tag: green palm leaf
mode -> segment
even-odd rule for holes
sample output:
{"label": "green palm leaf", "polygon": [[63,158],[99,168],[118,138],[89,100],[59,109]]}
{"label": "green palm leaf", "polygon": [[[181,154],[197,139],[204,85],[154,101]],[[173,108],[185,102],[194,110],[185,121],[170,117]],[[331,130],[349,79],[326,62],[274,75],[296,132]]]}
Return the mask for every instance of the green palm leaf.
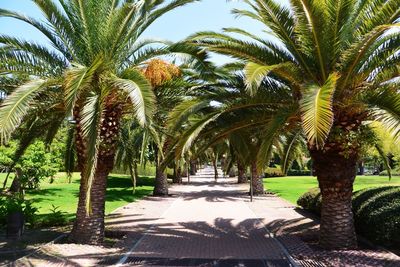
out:
{"label": "green palm leaf", "polygon": [[303,127],[309,143],[319,148],[322,147],[332,127],[334,117],[333,112],[333,107],[332,103],[338,77],[337,73],[333,73],[328,78],[323,86],[311,85],[307,87],[300,103],[300,107],[302,116]]}
{"label": "green palm leaf", "polygon": [[85,141],[86,141],[86,158],[87,162],[83,171],[82,177],[86,182],[87,187],[86,190],[86,210],[89,215],[91,214],[91,191],[97,168],[98,164],[98,154],[100,143],[100,128],[101,122],[103,115],[103,107],[99,95],[93,95],[88,97],[82,110],[81,115],[81,120],[80,124],[82,128],[81,130]]}
{"label": "green palm leaf", "polygon": [[132,68],[125,71],[122,75],[123,79],[115,77],[111,80],[112,85],[117,88],[121,89],[127,93],[133,105],[136,116],[139,122],[143,126],[149,123],[153,114],[154,110],[155,97],[151,85],[148,81],[138,70]]}
{"label": "green palm leaf", "polygon": [[98,57],[89,68],[78,64],[74,64],[73,67],[68,70],[65,75],[64,89],[65,91],[65,102],[67,111],[71,111],[79,97],[90,89],[92,89],[90,85],[93,79],[94,79],[94,75],[99,69],[103,63],[102,57]]}
{"label": "green palm leaf", "polygon": [[34,99],[46,86],[46,80],[33,80],[24,84],[19,87],[8,97],[5,100],[0,107],[0,138],[2,142],[6,142],[10,137],[11,133],[19,126],[24,117],[28,112],[31,108],[30,105]]}

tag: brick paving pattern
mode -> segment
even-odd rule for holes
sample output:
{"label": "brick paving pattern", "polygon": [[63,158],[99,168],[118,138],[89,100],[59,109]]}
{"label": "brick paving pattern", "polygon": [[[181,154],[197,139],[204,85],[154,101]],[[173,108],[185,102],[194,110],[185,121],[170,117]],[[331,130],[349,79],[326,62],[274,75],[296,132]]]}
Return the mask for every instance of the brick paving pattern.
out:
{"label": "brick paving pattern", "polygon": [[[240,266],[270,266],[261,262],[266,259],[269,264],[276,263],[280,266],[289,266],[285,259],[285,255],[282,249],[266,229],[258,217],[251,211],[242,198],[246,191],[234,184],[236,179],[220,178],[218,183],[214,182],[212,169],[204,169],[192,181],[190,185],[175,186],[170,191],[180,196],[161,217],[137,244],[129,256],[133,259],[152,258],[161,260],[166,258],[172,263],[176,259],[186,259],[187,264],[203,259],[216,260],[224,259],[243,260],[262,260],[258,264],[250,263]],[[221,266],[224,264],[216,262],[215,266]]]}
{"label": "brick paving pattern", "polygon": [[288,251],[294,260],[294,265],[309,267],[330,266],[334,267],[349,266],[389,266],[400,266],[400,258],[394,254],[380,249],[364,249],[345,251],[325,251],[318,248],[315,243],[319,225],[317,218],[313,218],[303,212],[290,203],[274,195],[267,195],[254,198],[254,202],[249,202],[248,185],[237,185],[235,178],[221,178],[215,184],[212,169],[205,169],[191,179],[191,185],[175,185],[171,187],[172,197],[163,198],[149,197],[116,210],[107,220],[107,233],[119,236],[126,236],[112,248],[67,244],[54,244],[45,246],[40,252],[16,261],[12,266],[104,266],[108,265],[127,266],[225,266],[229,267],[290,266],[289,260],[284,251]]}

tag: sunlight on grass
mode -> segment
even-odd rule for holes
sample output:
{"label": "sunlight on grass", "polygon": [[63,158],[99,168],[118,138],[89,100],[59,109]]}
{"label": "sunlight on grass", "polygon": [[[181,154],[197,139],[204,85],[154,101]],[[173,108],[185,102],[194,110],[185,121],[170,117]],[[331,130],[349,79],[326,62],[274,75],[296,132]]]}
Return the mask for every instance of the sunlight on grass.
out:
{"label": "sunlight on grass", "polygon": [[[266,190],[270,191],[291,202],[295,204],[297,200],[300,196],[311,188],[318,187],[318,183],[316,177],[306,176],[293,177],[289,177],[273,178],[264,179],[264,183]],[[360,176],[356,178],[354,186],[354,191],[370,187],[387,186],[400,186],[400,177],[393,177],[390,182],[387,176]]]}
{"label": "sunlight on grass", "polygon": [[[49,183],[48,179],[41,182],[40,189],[26,191],[26,198],[32,200],[35,206],[39,208],[38,215],[43,215],[51,213],[52,205],[60,208],[58,209],[66,214],[69,219],[73,219],[77,208],[79,188],[79,173],[74,173],[72,179],[71,183],[68,183],[68,179],[65,173],[60,173],[56,175],[53,183]],[[138,186],[135,194],[133,194],[132,184],[129,176],[116,174],[111,174],[108,179],[108,182],[106,198],[106,214],[110,213],[116,209],[127,204],[138,200],[150,194],[153,189],[153,179],[149,177],[141,177],[138,181]],[[0,173],[0,182],[4,181],[5,175]],[[9,177],[9,182],[11,183],[13,177]]]}

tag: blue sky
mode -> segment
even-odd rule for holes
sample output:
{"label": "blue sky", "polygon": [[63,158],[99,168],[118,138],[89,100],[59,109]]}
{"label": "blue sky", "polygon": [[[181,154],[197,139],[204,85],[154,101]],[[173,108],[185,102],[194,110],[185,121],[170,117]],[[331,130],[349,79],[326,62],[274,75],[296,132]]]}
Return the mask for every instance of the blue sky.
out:
{"label": "blue sky", "polygon": [[[243,8],[247,6],[239,0],[234,0],[230,1],[222,0],[202,0],[202,1],[188,5],[173,11],[167,14],[152,25],[144,35],[146,37],[153,37],[167,39],[173,41],[178,41],[195,32],[203,30],[208,30],[219,31],[224,27],[239,27],[251,32],[259,34],[262,32],[262,26],[256,22],[246,18],[235,18],[231,13],[232,8]],[[24,24],[11,19],[0,18],[0,34],[8,34],[30,40],[33,40],[40,43],[45,42],[45,39],[34,29]],[[30,0],[0,0],[0,8],[18,11],[36,18],[41,18],[40,12]],[[214,61],[223,61],[224,59],[220,57],[215,57]],[[283,2],[287,2],[287,0],[280,0]]]}

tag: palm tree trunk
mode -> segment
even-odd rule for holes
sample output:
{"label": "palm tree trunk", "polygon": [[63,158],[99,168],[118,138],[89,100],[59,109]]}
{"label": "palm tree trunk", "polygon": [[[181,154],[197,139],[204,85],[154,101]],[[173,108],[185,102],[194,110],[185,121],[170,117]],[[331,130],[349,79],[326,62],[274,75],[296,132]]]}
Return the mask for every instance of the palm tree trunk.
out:
{"label": "palm tree trunk", "polygon": [[133,189],[133,193],[134,195],[136,191],[137,181],[138,176],[137,175],[137,166],[136,162],[132,163],[131,163],[129,167],[130,174],[132,182]]}
{"label": "palm tree trunk", "polygon": [[255,161],[253,161],[251,165],[252,184],[253,190],[253,194],[256,195],[260,195],[264,194],[264,187],[263,182],[262,175],[259,174],[257,169],[257,165]]}
{"label": "palm tree trunk", "polygon": [[186,171],[187,175],[188,183],[190,183],[190,174],[191,176],[190,171],[190,164],[186,164]]}
{"label": "palm tree trunk", "polygon": [[238,183],[240,184],[247,183],[247,179],[244,165],[242,163],[239,159],[237,163],[238,171]]}
{"label": "palm tree trunk", "polygon": [[218,179],[218,169],[217,162],[217,158],[216,158],[214,159],[213,159],[214,175],[215,181],[219,180]]}
{"label": "palm tree trunk", "polygon": [[86,201],[88,184],[85,178],[84,180],[82,175],[87,167],[85,164],[87,159],[85,142],[79,122],[80,121],[79,110],[74,110],[74,116],[77,123],[75,140],[78,159],[78,166],[81,171],[81,177],[78,206],[76,214],[76,219],[70,235],[69,240],[76,243],[97,245],[102,244],[104,237],[104,226],[105,204],[107,177],[113,168],[116,146],[116,141],[118,137],[119,126],[121,115],[121,108],[117,106],[111,106],[106,108],[104,115],[104,119],[101,126],[100,137],[102,141],[99,148],[97,165],[90,193],[91,206],[89,215],[87,212],[86,205]]}
{"label": "palm tree trunk", "polygon": [[156,170],[155,185],[153,192],[153,195],[156,196],[168,196],[168,184],[167,175],[165,174],[165,170],[160,167],[161,166],[156,166]]}
{"label": "palm tree trunk", "polygon": [[[95,178],[92,185],[91,193],[91,214],[88,216],[86,209],[86,199],[87,181],[81,177],[81,180],[78,207],[76,215],[76,219],[71,233],[69,237],[69,240],[76,243],[98,245],[103,243],[104,237],[104,226],[105,204],[105,198],[107,179],[109,172],[108,168],[107,168],[101,164],[96,171]],[[99,162],[108,163],[104,160],[99,160]]]}
{"label": "palm tree trunk", "polygon": [[7,170],[7,174],[5,179],[3,183],[3,189],[5,189],[7,185],[8,179],[11,173],[11,168],[10,168],[8,169]]}
{"label": "palm tree trunk", "polygon": [[173,183],[177,184],[181,184],[182,182],[182,173],[180,165],[179,167],[177,167],[175,166],[174,170]]}
{"label": "palm tree trunk", "polygon": [[196,160],[190,160],[190,175],[196,175],[197,170],[196,167]]}
{"label": "palm tree trunk", "polygon": [[[352,208],[352,199],[353,185],[356,175],[356,171],[358,159],[357,153],[348,156],[343,156],[342,151],[338,145],[334,143],[331,145],[327,144],[324,151],[310,151],[313,159],[315,171],[317,176],[322,197],[320,236],[320,245],[327,249],[344,249],[355,248],[357,245]],[[328,145],[329,149],[326,149]]]}

